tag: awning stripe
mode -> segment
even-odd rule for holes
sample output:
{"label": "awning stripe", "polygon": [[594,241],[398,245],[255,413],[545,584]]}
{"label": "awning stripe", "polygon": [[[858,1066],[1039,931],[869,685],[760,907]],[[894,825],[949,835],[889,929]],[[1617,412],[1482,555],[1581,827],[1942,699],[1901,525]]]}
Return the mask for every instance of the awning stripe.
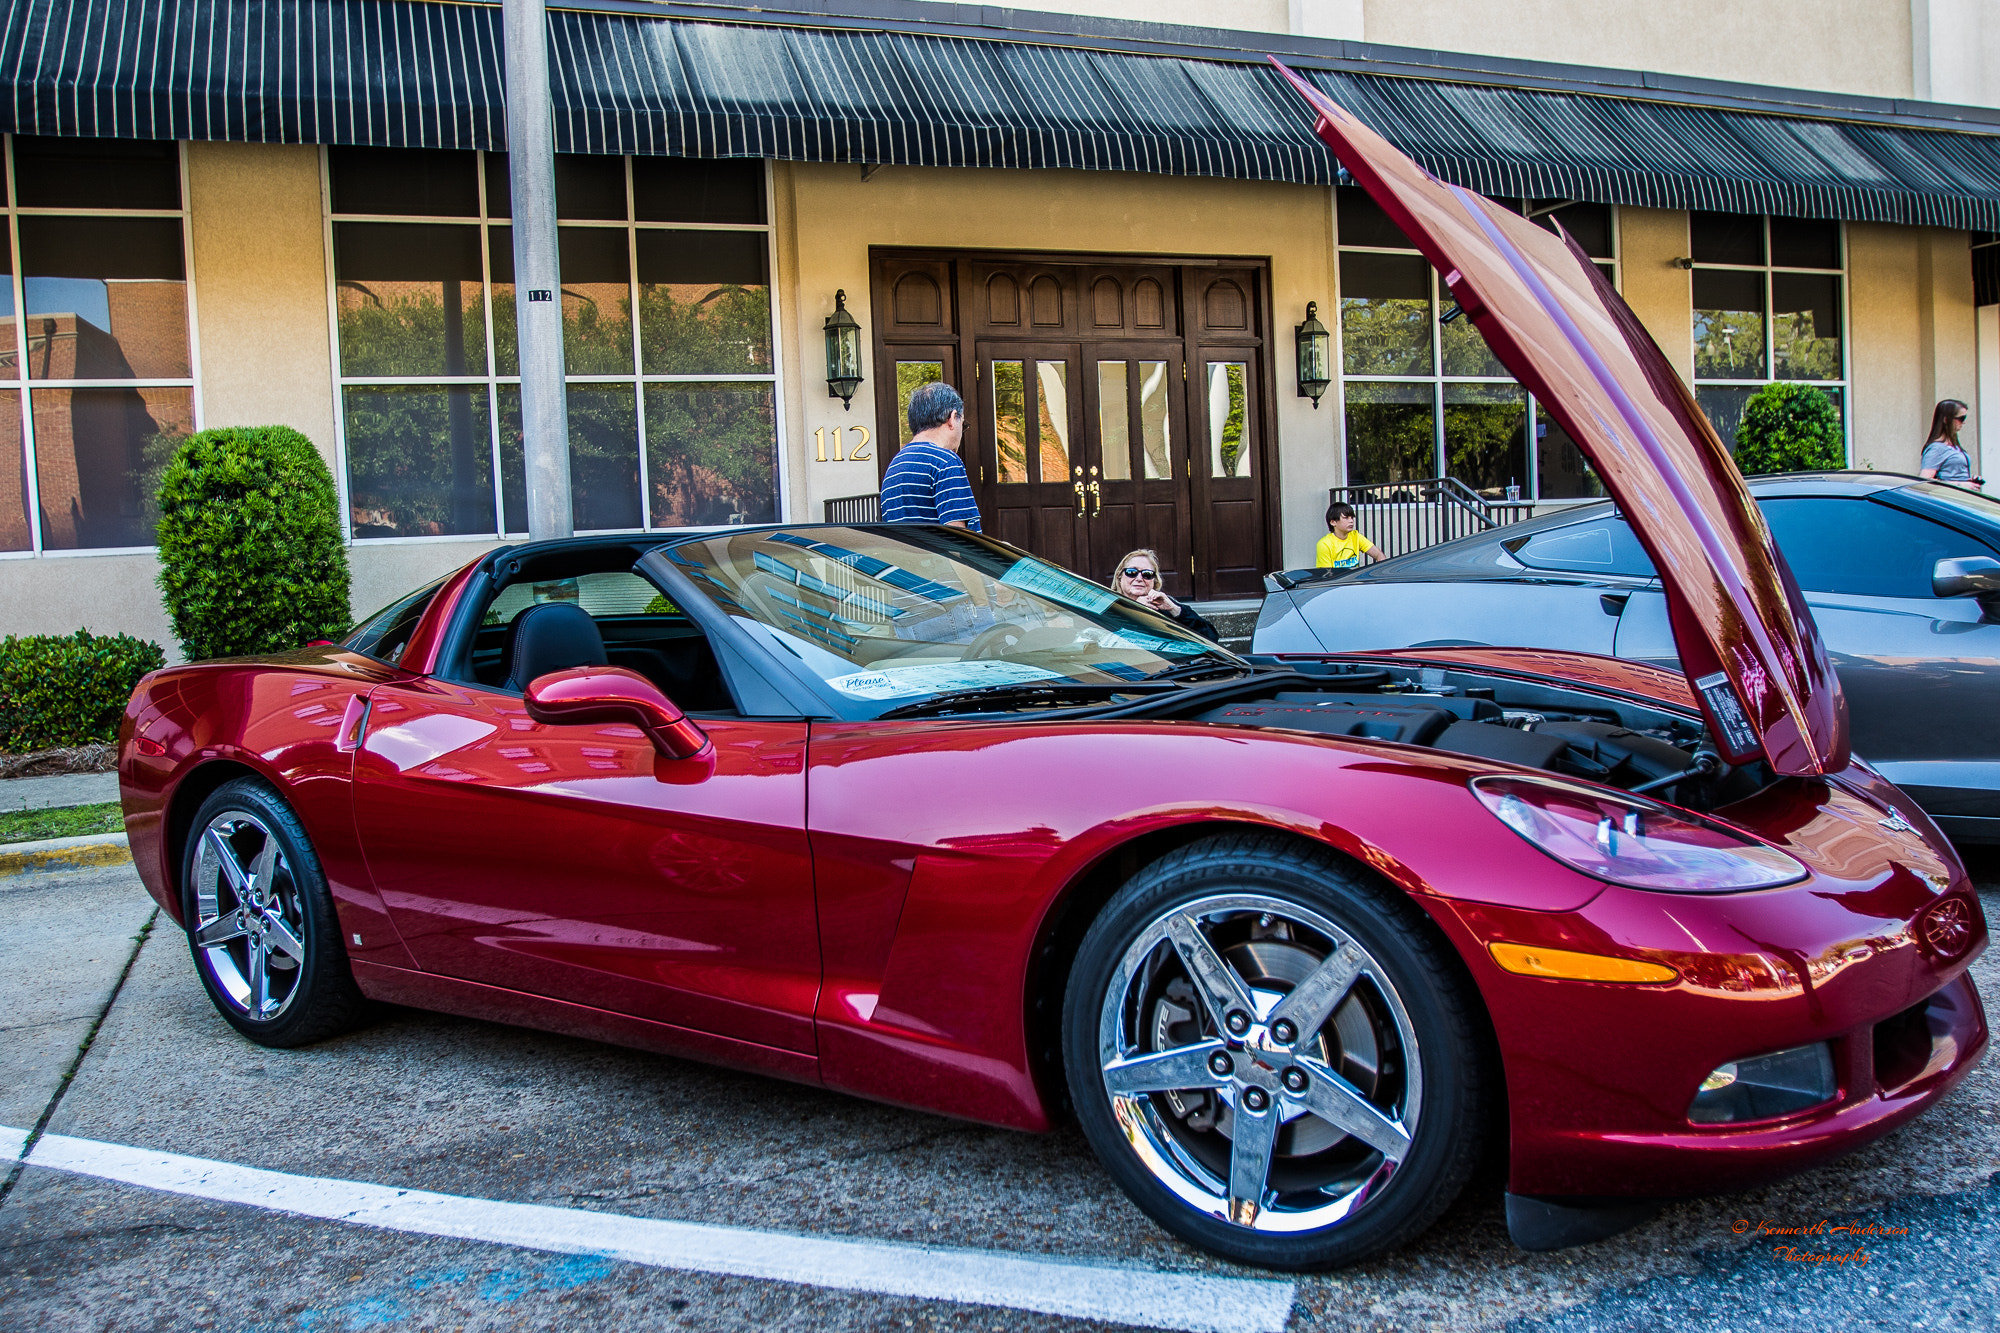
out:
{"label": "awning stripe", "polygon": [[[556,135],[560,150],[902,165],[1106,170],[1326,184],[1337,170],[1297,100],[1264,65],[903,31],[818,28],[559,11],[549,20]],[[402,0],[14,0],[0,45],[0,127],[23,133],[470,148],[505,146],[500,14],[495,6]],[[1813,119],[1583,93],[1318,69],[1307,76],[1441,178],[1491,194],[2000,230],[2000,135]]]}

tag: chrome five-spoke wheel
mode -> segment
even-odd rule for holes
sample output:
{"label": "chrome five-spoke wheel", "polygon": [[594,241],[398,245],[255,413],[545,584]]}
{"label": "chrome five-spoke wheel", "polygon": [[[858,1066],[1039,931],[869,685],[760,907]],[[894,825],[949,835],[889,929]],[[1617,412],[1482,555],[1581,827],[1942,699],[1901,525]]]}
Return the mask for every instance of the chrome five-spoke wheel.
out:
{"label": "chrome five-spoke wheel", "polygon": [[353,1026],[366,1011],[342,945],[335,909],[320,864],[297,814],[268,783],[248,776],[225,783],[206,799],[194,816],[181,861],[183,919],[197,971],[216,1009],[241,1033],[262,1045],[288,1048],[321,1039]]}
{"label": "chrome five-spoke wheel", "polygon": [[1198,1245],[1249,1263],[1305,1269],[1355,1261],[1417,1235],[1458,1194],[1484,1146],[1484,1058],[1468,984],[1451,950],[1407,899],[1331,852],[1270,835],[1209,837],[1142,869],[1103,909],[1079,948],[1065,1003],[1065,1065],[1079,1122],[1111,1174],[1152,1217]]}

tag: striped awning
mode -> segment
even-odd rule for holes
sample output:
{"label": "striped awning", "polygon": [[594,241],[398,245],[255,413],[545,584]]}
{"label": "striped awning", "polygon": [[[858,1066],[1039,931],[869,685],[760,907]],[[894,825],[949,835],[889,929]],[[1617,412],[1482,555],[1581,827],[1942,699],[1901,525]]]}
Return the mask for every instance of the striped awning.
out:
{"label": "striped awning", "polygon": [[[653,17],[627,5],[608,13],[568,9],[551,14],[551,70],[559,150],[927,166],[1112,170],[1325,184],[1337,170],[1300,103],[1264,64],[1246,59],[1176,58],[1043,40],[997,40],[905,30],[812,25],[799,15],[730,22]],[[0,45],[0,129],[42,134],[476,148],[505,147],[498,6],[399,0],[14,0]],[[1490,194],[2000,230],[2000,134],[1935,129],[1493,84],[1361,72],[1303,62],[1305,74],[1440,177]]]}

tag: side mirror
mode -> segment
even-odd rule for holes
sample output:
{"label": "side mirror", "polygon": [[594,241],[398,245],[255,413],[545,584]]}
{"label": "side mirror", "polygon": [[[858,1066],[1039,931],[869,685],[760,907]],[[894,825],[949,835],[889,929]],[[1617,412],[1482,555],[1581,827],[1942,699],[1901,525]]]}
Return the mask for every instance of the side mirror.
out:
{"label": "side mirror", "polygon": [[1945,597],[2000,593],[2000,560],[1982,556],[1942,559],[1937,561],[1933,568],[1932,587],[1935,597]]}
{"label": "side mirror", "polygon": [[619,667],[581,667],[546,674],[531,681],[526,691],[526,708],[532,719],[549,724],[622,723],[636,726],[648,736],[660,754],[671,759],[695,758],[711,746],[706,734],[654,685],[638,673]]}

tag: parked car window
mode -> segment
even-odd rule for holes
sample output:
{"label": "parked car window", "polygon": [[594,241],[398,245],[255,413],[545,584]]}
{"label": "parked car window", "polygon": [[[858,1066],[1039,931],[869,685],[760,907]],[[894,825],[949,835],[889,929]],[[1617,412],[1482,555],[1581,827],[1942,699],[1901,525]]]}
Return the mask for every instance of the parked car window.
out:
{"label": "parked car window", "polygon": [[1940,524],[1861,498],[1788,498],[1763,501],[1761,508],[1803,591],[1916,599],[1931,597],[1931,570],[1938,559],[1994,554],[1981,543]]}
{"label": "parked car window", "polygon": [[660,591],[640,575],[627,571],[588,573],[577,577],[541,582],[525,581],[508,585],[497,594],[482,618],[482,626],[505,626],[531,605],[552,601],[575,603],[597,620],[640,615],[680,615],[679,611]]}
{"label": "parked car window", "polygon": [[341,643],[341,647],[392,665],[397,663],[430,602],[446,581],[446,575],[376,613],[360,624]]}
{"label": "parked car window", "polygon": [[1653,577],[1657,571],[1624,519],[1604,518],[1538,533],[1521,540],[1503,543],[1514,557],[1531,568],[1590,574]]}
{"label": "parked car window", "polygon": [[1968,520],[1975,530],[2000,535],[2000,499],[1951,484],[1926,481],[1896,491],[1897,499],[1915,502],[1918,507],[1932,508],[1949,521],[1960,519]]}

